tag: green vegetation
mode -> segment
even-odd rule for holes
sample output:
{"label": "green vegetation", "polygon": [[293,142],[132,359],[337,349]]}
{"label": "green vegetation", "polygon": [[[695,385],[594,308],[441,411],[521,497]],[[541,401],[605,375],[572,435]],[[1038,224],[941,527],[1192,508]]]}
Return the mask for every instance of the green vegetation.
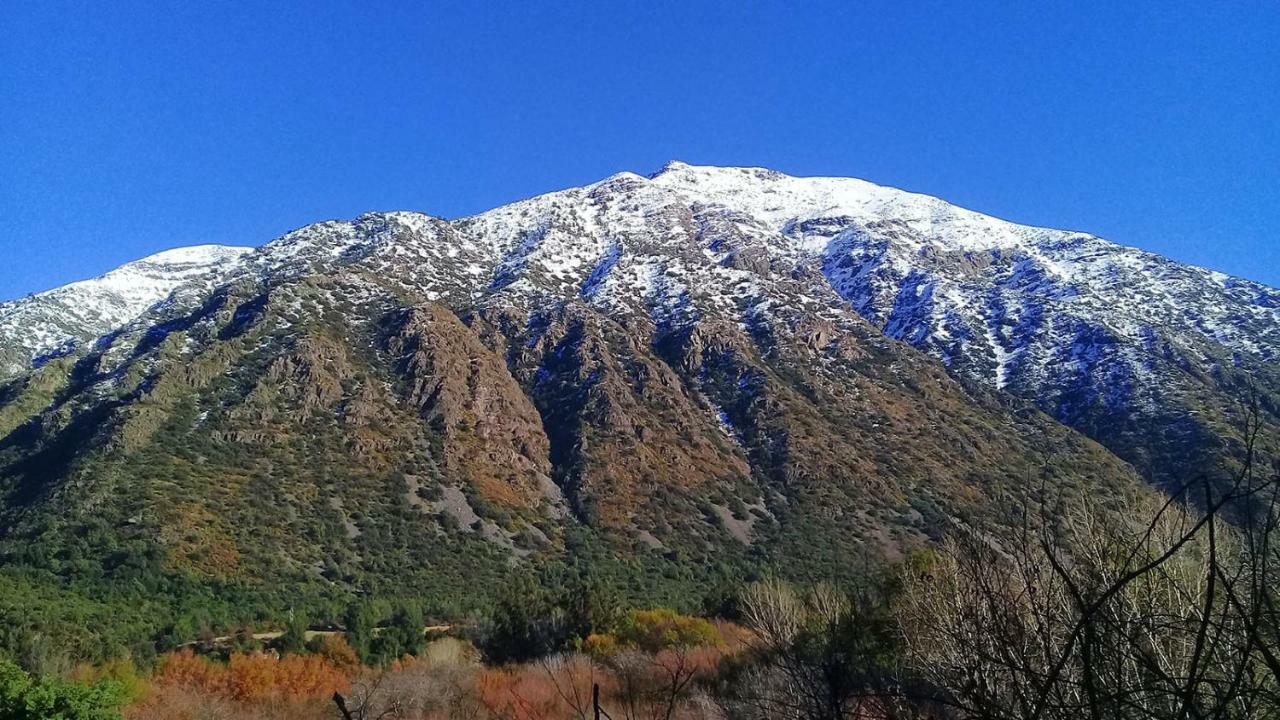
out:
{"label": "green vegetation", "polygon": [[119,708],[126,699],[123,686],[110,680],[88,685],[47,677],[38,677],[22,669],[17,663],[0,657],[0,720],[118,720],[121,716]]}
{"label": "green vegetation", "polygon": [[[1154,497],[1130,467],[1038,413],[1011,412],[996,398],[962,388],[940,369],[887,344],[848,334],[848,352],[817,363],[787,342],[787,329],[703,325],[662,337],[575,305],[535,319],[478,313],[464,321],[443,306],[407,300],[368,276],[303,278],[279,288],[232,287],[190,314],[99,351],[60,361],[6,386],[0,398],[0,647],[37,678],[64,677],[79,663],[125,658],[148,670],[194,648],[227,663],[187,662],[224,692],[232,661],[306,675],[315,655],[395,673],[406,656],[425,656],[423,626],[448,624],[494,666],[533,667],[565,654],[645,689],[645,702],[669,708],[717,684],[730,700],[810,707],[802,697],[744,697],[742,688],[769,689],[780,672],[826,688],[828,697],[808,717],[840,717],[867,692],[919,681],[944,698],[960,695],[953,676],[922,678],[910,664],[898,584],[866,590],[887,568],[965,536],[1004,550],[1028,545],[1024,532],[1059,532],[1084,497],[1110,522]],[[774,640],[714,669],[692,652],[721,653],[715,619],[742,619],[759,634],[765,605],[786,616]],[[344,647],[326,647],[308,631],[345,632]],[[262,648],[283,653],[278,667],[254,653]]]}
{"label": "green vegetation", "polygon": [[1127,517],[1088,502],[1066,508],[1027,507],[1022,543],[999,549],[978,533],[957,533],[939,548],[866,573],[856,584],[792,583],[774,576],[707,592],[705,604],[722,612],[704,617],[628,603],[610,583],[589,572],[551,587],[518,578],[489,610],[449,631],[454,637],[427,642],[420,603],[361,599],[342,610],[346,631],[321,633],[307,643],[304,616],[292,610],[281,634],[267,640],[269,652],[230,649],[227,640],[199,644],[212,658],[184,649],[162,655],[144,678],[126,661],[60,672],[74,682],[0,663],[0,697],[26,713],[6,717],[109,718],[127,701],[129,720],[163,719],[177,705],[226,718],[331,716],[328,700],[336,691],[353,717],[468,717],[492,720],[588,718],[596,701],[613,717],[839,720],[955,717],[967,720],[1064,720],[1084,716],[1144,719],[1270,717],[1280,706],[1280,673],[1271,656],[1280,634],[1275,614],[1278,518],[1247,528],[1231,527],[1218,514],[1241,492],[1280,500],[1280,477],[1258,480],[1245,473],[1228,496],[1208,497],[1208,513],[1136,498]]}

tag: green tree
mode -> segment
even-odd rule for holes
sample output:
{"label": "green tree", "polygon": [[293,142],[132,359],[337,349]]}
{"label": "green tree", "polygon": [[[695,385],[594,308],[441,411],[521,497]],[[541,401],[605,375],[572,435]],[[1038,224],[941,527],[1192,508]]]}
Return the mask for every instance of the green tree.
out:
{"label": "green tree", "polygon": [[176,648],[186,643],[197,639],[200,628],[199,622],[190,614],[184,613],[176,618],[171,626],[167,628],[161,637],[159,643],[160,647],[164,649]]}
{"label": "green tree", "polygon": [[617,590],[594,576],[586,576],[576,579],[567,589],[562,604],[564,615],[564,631],[569,637],[584,640],[593,634],[610,632],[621,616],[622,602]]}
{"label": "green tree", "polygon": [[120,720],[120,709],[125,693],[119,683],[108,681],[87,685],[44,677],[35,677],[10,660],[0,658],[0,720]]}
{"label": "green tree", "polygon": [[284,633],[281,637],[279,643],[280,651],[284,654],[296,654],[303,653],[306,649],[306,633],[309,627],[309,622],[305,614],[297,612],[291,612]]}
{"label": "green tree", "polygon": [[367,603],[357,601],[349,605],[344,616],[344,623],[347,641],[356,652],[362,662],[368,663],[372,661],[374,631],[377,621],[376,615],[371,607]]}
{"label": "green tree", "polygon": [[391,622],[374,641],[372,653],[380,664],[385,664],[406,654],[418,655],[422,652],[424,645],[424,620],[421,607],[411,602],[400,606],[393,615]]}
{"label": "green tree", "polygon": [[515,584],[497,604],[479,644],[489,659],[495,663],[520,662],[544,656],[563,646],[566,636],[563,610],[553,603],[545,590],[533,582],[527,580]]}

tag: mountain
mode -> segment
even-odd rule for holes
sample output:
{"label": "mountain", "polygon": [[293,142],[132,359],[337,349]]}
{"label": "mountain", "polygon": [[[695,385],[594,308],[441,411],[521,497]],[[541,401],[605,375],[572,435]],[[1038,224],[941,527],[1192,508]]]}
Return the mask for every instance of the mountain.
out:
{"label": "mountain", "polygon": [[[721,207],[786,250],[797,264],[821,270],[824,283],[888,336],[909,343],[939,359],[956,374],[1032,402],[1058,420],[1093,437],[1164,485],[1177,486],[1192,467],[1217,477],[1231,474],[1241,453],[1248,401],[1256,394],[1269,422],[1280,416],[1280,291],[1254,282],[1190,266],[1086,234],[1017,225],[950,205],[941,200],[843,178],[795,178],[762,169],[699,168],[673,163],[653,180],[705,205]],[[1273,454],[1277,447],[1273,434],[1266,434],[1262,444]]]}
{"label": "mountain", "polygon": [[216,284],[227,266],[252,249],[205,245],[168,250],[122,266],[100,277],[75,283],[0,304],[0,379],[9,378],[53,356],[71,353],[81,344],[92,341],[115,330],[136,318],[152,305],[163,300],[176,290],[198,291]]}
{"label": "mountain", "polygon": [[851,578],[876,558],[896,558],[962,524],[999,539],[1017,530],[1020,505],[1084,497],[1116,511],[1149,488],[1131,463],[1169,473],[1188,457],[1218,478],[1239,460],[1236,402],[1249,381],[1263,400],[1263,451],[1275,450],[1277,292],[1078,234],[1013,225],[925,197],[849,179],[797,178],[753,168],[700,168],[674,163],[650,178],[627,173],[453,221],[412,213],[378,213],[305,227],[255,249],[204,250],[216,261],[159,272],[127,302],[110,292],[80,301],[82,323],[49,330],[53,314],[19,309],[75,286],[3,306],[15,357],[39,356],[0,388],[0,567],[33,603],[74,592],[68,627],[125,610],[141,633],[194,608],[292,607],[352,596],[412,594],[463,609],[490,601],[520,572],[555,577],[591,569],[648,601],[688,606],[721,582],[769,570],[797,578]]}
{"label": "mountain", "polygon": [[[423,273],[408,284],[426,297],[508,293],[526,290],[609,308],[631,305],[660,323],[682,313],[706,313],[680,293],[700,294],[723,308],[774,266],[810,273],[814,298],[831,291],[888,336],[922,349],[963,378],[1020,398],[1099,441],[1163,485],[1178,484],[1187,466],[1211,468],[1213,476],[1229,475],[1240,452],[1243,405],[1260,388],[1263,410],[1275,416],[1274,388],[1280,385],[1280,290],[1183,264],[1086,234],[1017,225],[951,205],[941,200],[846,178],[795,178],[764,169],[696,167],[674,162],[650,178],[624,173],[599,184],[538,197],[449,225],[464,240],[443,257],[409,245],[394,249],[403,256],[382,261],[391,273],[411,265]],[[338,222],[294,232],[246,265],[233,262],[248,249],[207,247],[172,251],[122,267],[106,276],[0,306],[0,378],[16,374],[33,359],[58,354],[116,328],[181,286],[208,288],[236,272],[304,272],[313,261],[311,235],[331,232],[336,255],[376,252]],[[652,222],[645,214],[671,203],[687,206],[706,227],[697,229],[698,241],[624,259],[613,235],[625,226],[632,233]],[[630,183],[644,185],[633,208],[609,208],[605,195]],[[682,255],[702,245],[728,271],[709,275]],[[626,274],[630,289],[611,289]]]}

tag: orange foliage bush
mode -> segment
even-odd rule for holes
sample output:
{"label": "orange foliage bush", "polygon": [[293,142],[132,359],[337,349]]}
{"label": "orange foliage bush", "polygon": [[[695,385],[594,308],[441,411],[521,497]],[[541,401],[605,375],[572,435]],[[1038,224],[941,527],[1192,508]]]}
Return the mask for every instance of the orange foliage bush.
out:
{"label": "orange foliage bush", "polygon": [[[128,720],[318,720],[335,716],[330,697],[335,691],[345,694],[350,706],[381,711],[394,708],[400,717],[439,719],[461,717],[490,720],[554,720],[591,717],[592,684],[599,684],[602,703],[614,717],[671,717],[686,720],[720,717],[699,701],[726,653],[735,652],[740,628],[728,624],[718,627],[673,613],[640,611],[621,624],[619,635],[590,636],[581,649],[598,653],[561,655],[505,667],[485,667],[477,663],[473,647],[455,640],[433,642],[421,657],[406,656],[384,669],[361,667],[347,642],[338,636],[321,637],[312,644],[314,654],[280,656],[259,652],[235,653],[223,664],[184,650],[164,655],[150,680],[151,691],[125,712]],[[644,651],[642,645],[661,649]],[[124,670],[110,669],[117,676]]]}
{"label": "orange foliage bush", "polygon": [[613,693],[615,688],[614,679],[584,656],[558,656],[527,664],[482,670],[477,685],[477,693],[482,704],[493,716],[511,720],[541,720],[547,718],[563,718],[580,717],[591,708],[592,683],[600,683],[602,695],[607,696]]}
{"label": "orange foliage bush", "polygon": [[742,652],[749,648],[754,638],[752,631],[738,624],[722,619],[716,619],[711,621],[723,642],[723,650],[730,655]]}
{"label": "orange foliage bush", "polygon": [[323,636],[318,642],[315,651],[318,656],[322,657],[335,667],[348,673],[352,673],[360,668],[359,658],[355,650],[342,635],[335,634]]}
{"label": "orange foliage bush", "polygon": [[336,691],[345,691],[350,685],[350,670],[341,668],[323,655],[290,655],[282,658],[264,653],[233,653],[225,665],[195,655],[189,650],[182,650],[165,656],[161,661],[153,679],[155,684],[177,686],[243,701],[275,698],[308,699],[326,698]]}

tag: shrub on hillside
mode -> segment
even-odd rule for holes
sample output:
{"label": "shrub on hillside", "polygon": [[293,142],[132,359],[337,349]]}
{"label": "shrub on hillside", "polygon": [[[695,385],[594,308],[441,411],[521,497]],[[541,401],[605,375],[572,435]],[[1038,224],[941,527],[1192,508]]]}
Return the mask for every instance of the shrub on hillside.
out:
{"label": "shrub on hillside", "polygon": [[123,688],[115,681],[104,681],[88,684],[32,675],[10,660],[0,658],[0,720],[47,720],[53,718],[60,720],[120,720],[119,708],[125,698]]}

